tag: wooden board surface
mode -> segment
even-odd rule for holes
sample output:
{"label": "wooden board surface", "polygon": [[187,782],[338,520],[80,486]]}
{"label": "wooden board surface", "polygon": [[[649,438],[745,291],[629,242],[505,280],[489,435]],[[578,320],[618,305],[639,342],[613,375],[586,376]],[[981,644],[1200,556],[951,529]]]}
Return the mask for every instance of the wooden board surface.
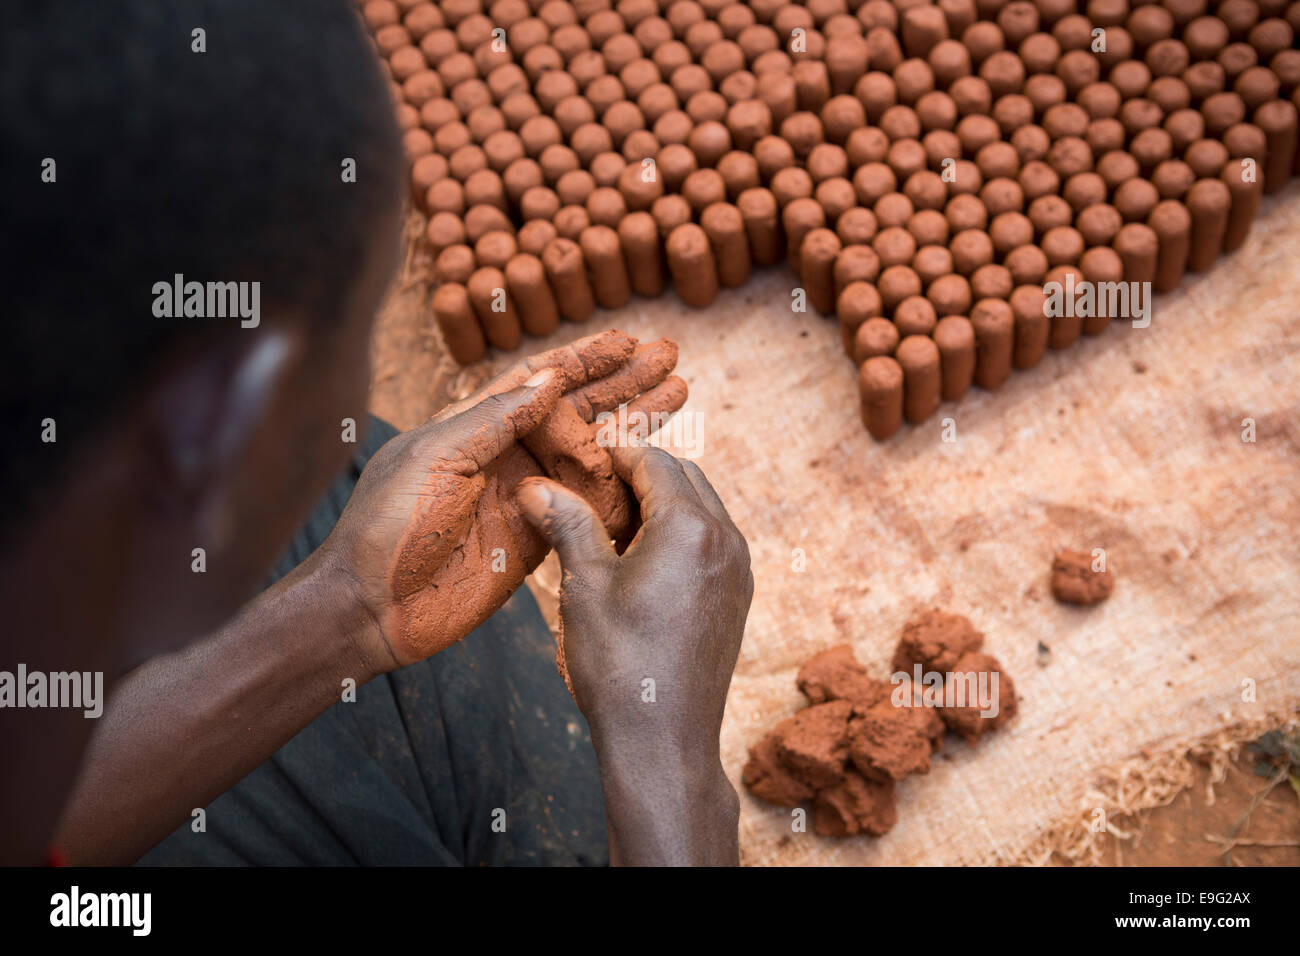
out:
{"label": "wooden board surface", "polygon": [[[855,370],[843,354],[834,321],[790,311],[791,273],[772,269],[698,313],[671,296],[633,304],[524,347],[534,352],[604,327],[619,327],[644,340],[667,336],[678,342],[705,469],[751,544],[756,593],[723,730],[723,763],[742,794],[742,855],[745,863],[952,864],[1016,860],[1046,830],[1075,814],[1094,770],[1152,748],[1300,705],[1300,184],[1267,201],[1245,247],[1157,302],[1149,329],[1120,324],[1014,377],[996,393],[975,392],[883,445],[870,440],[857,418]],[[969,615],[1017,684],[1021,716],[976,750],[952,738],[929,776],[910,778],[899,787],[899,825],[882,839],[831,840],[792,831],[789,812],[752,799],[738,782],[747,747],[802,704],[793,674],[814,652],[844,641],[882,678],[902,623],[929,605]],[[520,353],[460,372],[442,356],[417,287],[397,296],[377,325],[372,408],[403,426],[411,425]],[[1105,548],[1118,580],[1113,598],[1091,611],[1060,607],[1046,589],[1051,557],[1064,547]],[[1256,422],[1257,442],[1241,441],[1245,418]],[[942,419],[952,418],[957,441],[941,441]],[[1253,682],[1255,701],[1242,700],[1246,680]],[[1039,642],[1050,648],[1050,662],[1040,665]]]}

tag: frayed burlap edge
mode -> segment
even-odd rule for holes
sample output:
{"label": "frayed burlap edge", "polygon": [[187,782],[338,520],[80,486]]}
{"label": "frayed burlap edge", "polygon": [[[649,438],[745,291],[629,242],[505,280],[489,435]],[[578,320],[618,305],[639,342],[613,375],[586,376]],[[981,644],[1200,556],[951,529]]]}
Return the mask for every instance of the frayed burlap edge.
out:
{"label": "frayed burlap edge", "polygon": [[[1132,819],[1134,814],[1170,804],[1180,794],[1192,787],[1198,779],[1198,768],[1209,771],[1205,783],[1207,804],[1215,803],[1215,786],[1225,780],[1228,768],[1245,746],[1270,730],[1280,728],[1290,732],[1300,727],[1300,707],[1292,706],[1249,720],[1230,723],[1200,738],[1181,738],[1146,747],[1123,762],[1098,770],[1080,799],[1078,813],[1053,827],[1033,842],[1013,865],[1101,865],[1105,834],[1127,841],[1138,835],[1140,825],[1124,831],[1113,822],[1116,818]],[[1104,831],[1096,822],[1105,819]]]}

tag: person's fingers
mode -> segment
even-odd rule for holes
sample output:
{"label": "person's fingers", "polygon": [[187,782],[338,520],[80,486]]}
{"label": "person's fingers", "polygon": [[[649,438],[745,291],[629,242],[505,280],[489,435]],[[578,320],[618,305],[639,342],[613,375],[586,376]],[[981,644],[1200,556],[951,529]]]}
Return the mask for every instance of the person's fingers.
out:
{"label": "person's fingers", "polygon": [[658,385],[627,403],[626,417],[630,428],[639,427],[644,420],[646,427],[643,434],[638,434],[642,439],[656,432],[671,416],[682,408],[689,396],[689,390],[686,382],[678,376],[670,376]]}
{"label": "person's fingers", "polygon": [[460,414],[491,396],[504,393],[520,386],[535,373],[546,368],[559,369],[564,381],[563,391],[567,391],[594,379],[610,375],[632,356],[636,345],[635,339],[616,329],[603,332],[577,340],[571,344],[547,351],[518,362],[465,399],[448,405],[430,418],[429,424],[438,424]]}
{"label": "person's fingers", "polygon": [[673,509],[685,506],[701,506],[699,496],[683,469],[680,461],[662,449],[644,445],[612,447],[608,449],[618,475],[631,487],[640,504],[642,524],[649,524],[658,513],[671,513]]}
{"label": "person's fingers", "polygon": [[614,410],[659,385],[670,375],[677,363],[678,351],[675,343],[665,339],[637,347],[628,360],[605,377],[592,381],[569,392],[564,400],[572,404],[586,421],[591,422],[601,413]]}
{"label": "person's fingers", "polygon": [[576,340],[569,345],[538,354],[527,361],[534,370],[544,367],[558,367],[565,372],[570,389],[587,382],[609,375],[629,360],[634,353],[637,343],[634,338],[618,330],[607,330],[603,332]]}
{"label": "person's fingers", "polygon": [[684,472],[699,496],[705,507],[720,521],[729,526],[734,524],[721,499],[705,475],[703,471],[695,462],[684,459],[681,463]]}
{"label": "person's fingers", "polygon": [[544,369],[523,382],[519,387],[504,393],[490,395],[482,401],[431,429],[430,438],[436,455],[458,470],[476,471],[485,467],[521,438],[538,426],[554,410],[564,388],[563,376],[553,369]]}
{"label": "person's fingers", "polygon": [[578,575],[617,559],[609,535],[599,518],[587,502],[558,483],[544,478],[528,478],[521,482],[516,491],[516,497],[526,518],[558,553],[564,570],[569,573]]}

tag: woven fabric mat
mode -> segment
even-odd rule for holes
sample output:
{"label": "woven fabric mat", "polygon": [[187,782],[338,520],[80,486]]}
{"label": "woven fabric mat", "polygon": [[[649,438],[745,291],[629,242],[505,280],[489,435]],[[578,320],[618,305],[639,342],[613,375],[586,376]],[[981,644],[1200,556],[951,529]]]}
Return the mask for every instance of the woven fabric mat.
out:
{"label": "woven fabric mat", "polygon": [[[748,864],[984,864],[1017,860],[1046,833],[1074,815],[1096,769],[1300,703],[1300,185],[1267,199],[1245,247],[1157,302],[1149,329],[1120,324],[1011,378],[996,394],[976,390],[882,445],[868,437],[858,417],[855,370],[843,353],[834,321],[790,311],[791,272],[771,269],[702,312],[686,309],[675,296],[638,301],[473,369],[458,371],[444,358],[417,283],[393,298],[376,332],[400,344],[376,350],[373,410],[407,427],[518,357],[606,327],[619,327],[643,340],[668,337],[678,341],[704,468],[750,543],[757,589],[722,731],[723,763],[742,795],[742,859]],[[902,624],[927,605],[969,615],[1015,682],[1021,705],[1019,718],[974,749],[952,737],[928,776],[910,778],[898,787],[899,823],[886,837],[834,840],[792,831],[790,813],[750,797],[739,782],[748,745],[803,704],[793,679],[802,660],[835,643],[850,642],[861,661],[882,678]],[[1105,548],[1118,582],[1110,601],[1089,611],[1059,606],[1047,590],[1051,556],[1065,547]],[[944,418],[954,420],[956,442],[940,441]],[[1245,418],[1254,419],[1257,442],[1241,441]],[[1255,702],[1242,700],[1245,680],[1254,681]]]}

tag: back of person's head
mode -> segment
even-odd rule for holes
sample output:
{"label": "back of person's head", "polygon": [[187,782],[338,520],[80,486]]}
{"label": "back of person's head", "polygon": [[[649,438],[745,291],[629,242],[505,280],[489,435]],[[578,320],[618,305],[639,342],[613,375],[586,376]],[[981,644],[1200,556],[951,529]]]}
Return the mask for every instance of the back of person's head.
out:
{"label": "back of person's head", "polygon": [[[0,30],[0,262],[5,272],[0,491],[6,506],[1,533],[125,405],[167,355],[228,337],[264,334],[265,330],[243,328],[239,317],[158,316],[155,286],[182,274],[187,282],[258,282],[264,326],[278,310],[309,316],[327,336],[370,253],[380,215],[400,200],[400,146],[387,85],[353,4],[346,0],[165,0],[158,2],[57,0],[14,5]],[[41,441],[46,419],[55,424],[57,442]],[[355,161],[356,177],[344,176],[347,160]]]}

